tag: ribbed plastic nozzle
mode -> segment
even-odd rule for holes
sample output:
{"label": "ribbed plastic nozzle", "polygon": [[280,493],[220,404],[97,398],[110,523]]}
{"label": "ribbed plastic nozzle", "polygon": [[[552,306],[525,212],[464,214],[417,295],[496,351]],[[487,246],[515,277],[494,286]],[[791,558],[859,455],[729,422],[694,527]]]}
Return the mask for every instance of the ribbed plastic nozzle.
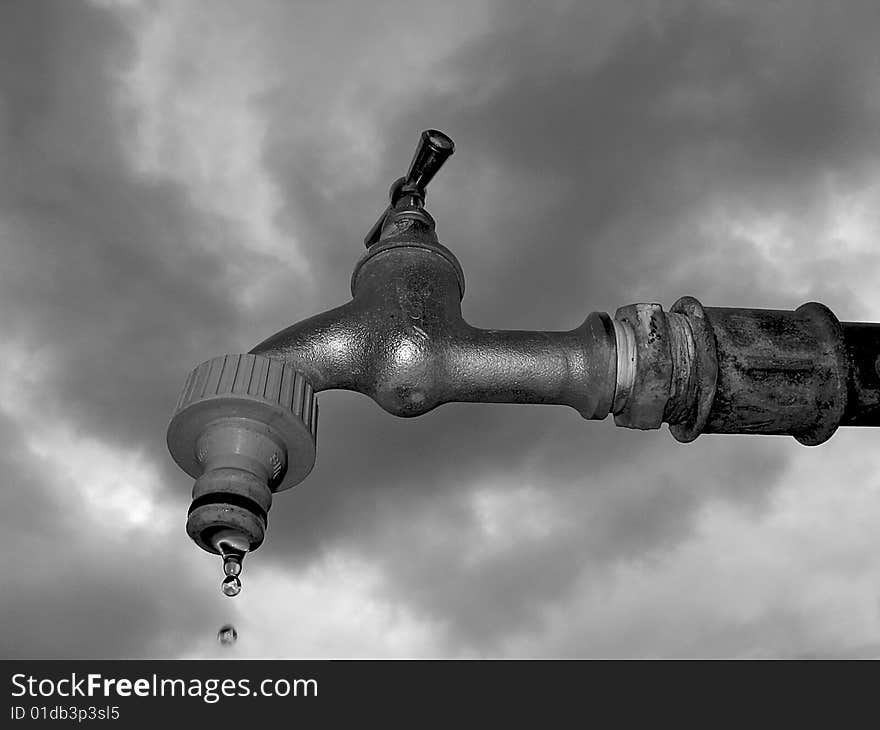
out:
{"label": "ribbed plastic nozzle", "polygon": [[219,553],[216,537],[222,532],[237,534],[253,551],[263,542],[273,493],[294,486],[306,477],[314,465],[317,418],[317,403],[311,386],[301,374],[288,365],[261,355],[222,355],[202,364],[190,372],[167,432],[168,448],[177,464],[196,480],[187,522],[187,533],[201,547],[210,553]]}

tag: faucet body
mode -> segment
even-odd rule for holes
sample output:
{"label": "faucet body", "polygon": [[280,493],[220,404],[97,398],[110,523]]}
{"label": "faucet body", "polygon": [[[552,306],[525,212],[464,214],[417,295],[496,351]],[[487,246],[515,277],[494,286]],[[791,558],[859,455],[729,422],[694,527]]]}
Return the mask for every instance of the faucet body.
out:
{"label": "faucet body", "polygon": [[432,222],[422,210],[406,209],[392,212],[379,243],[373,245],[357,264],[352,279],[352,301],[342,306],[289,327],[258,345],[250,352],[286,362],[305,375],[316,392],[333,388],[352,390],[368,395],[390,414],[403,417],[419,416],[446,402],[495,402],[560,404],[575,407],[585,418],[604,418],[611,409],[616,373],[613,324],[607,314],[592,313],[578,329],[561,332],[534,332],[479,329],[465,322],[460,311],[465,281],[454,255],[437,241]]}
{"label": "faucet body", "polygon": [[880,425],[880,324],[842,323],[822,304],[808,303],[793,311],[705,307],[693,297],[683,297],[667,312],[657,303],[639,303],[619,308],[614,316],[593,311],[578,328],[566,331],[508,331],[476,328],[463,320],[460,304],[465,290],[463,270],[452,252],[438,242],[433,218],[424,210],[425,186],[453,150],[452,141],[440,132],[425,131],[407,175],[391,187],[391,204],[366,237],[367,250],[353,269],[350,302],[290,326],[260,343],[247,355],[224,356],[204,363],[191,373],[168,431],[169,448],[179,465],[197,479],[187,524],[189,535],[205,550],[218,553],[215,536],[237,530],[253,551],[263,540],[272,494],[302,481],[314,464],[318,391],[343,388],[365,394],[394,416],[417,417],[446,402],[491,402],[568,405],[587,419],[601,420],[613,413],[616,425],[651,430],[667,422],[675,439],[688,443],[703,433],[786,434],[809,446],[825,442],[840,425]]}

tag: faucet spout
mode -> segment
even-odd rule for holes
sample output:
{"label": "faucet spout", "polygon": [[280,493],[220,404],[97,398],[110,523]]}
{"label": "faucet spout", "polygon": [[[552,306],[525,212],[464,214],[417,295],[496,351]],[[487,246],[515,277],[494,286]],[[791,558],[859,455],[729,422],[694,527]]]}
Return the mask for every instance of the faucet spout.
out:
{"label": "faucet spout", "polygon": [[358,390],[358,373],[364,359],[361,317],[353,301],[298,322],[271,336],[253,348],[249,354],[261,355],[290,364],[308,380],[315,393],[330,389]]}
{"label": "faucet spout", "polygon": [[333,388],[356,391],[370,397],[389,413],[403,417],[419,416],[446,402],[486,402],[560,404],[576,408],[585,418],[605,418],[612,407],[616,374],[614,327],[608,314],[593,312],[579,328],[564,332],[514,331],[475,328],[463,320],[460,305],[463,287],[460,265],[450,251],[435,241],[433,222],[412,217],[368,251],[354,272],[352,300],[344,305],[291,326],[259,344],[250,352],[284,362],[305,375],[316,392]]}

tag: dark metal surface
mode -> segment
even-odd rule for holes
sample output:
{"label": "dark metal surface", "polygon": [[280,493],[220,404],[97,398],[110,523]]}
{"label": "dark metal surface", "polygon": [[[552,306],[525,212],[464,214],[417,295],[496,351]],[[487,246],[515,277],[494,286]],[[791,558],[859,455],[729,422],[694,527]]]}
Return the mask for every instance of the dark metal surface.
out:
{"label": "dark metal surface", "polygon": [[849,382],[847,406],[843,418],[842,425],[853,426],[880,426],[880,324],[843,322],[842,326],[844,341],[851,369],[851,376]]}
{"label": "dark metal surface", "polygon": [[[827,307],[816,303],[805,304],[794,311],[703,307],[695,298],[685,296],[666,314],[658,304],[635,304],[619,309],[614,319],[629,330],[635,346],[635,371],[627,400],[615,404],[615,423],[631,428],[658,428],[661,422],[669,423],[671,432],[679,441],[690,442],[702,433],[789,434],[808,446],[827,441],[841,423],[845,413],[861,413],[864,422],[867,409],[873,407],[873,419],[880,419],[880,380],[876,360],[878,330],[849,327],[849,348],[845,345],[844,329]],[[848,391],[856,393],[861,406],[847,410]],[[858,360],[860,369],[854,372],[850,362]]]}
{"label": "dark metal surface", "polygon": [[[387,217],[395,207],[401,206],[401,202],[407,207],[423,207],[425,199],[427,186],[445,162],[454,153],[454,141],[440,131],[431,129],[422,132],[419,143],[409,167],[407,175],[397,180],[392,184],[389,195],[391,203],[370,230],[365,238],[364,243],[368,248],[379,241]],[[405,201],[400,201],[404,196],[408,196]]]}
{"label": "dark metal surface", "polygon": [[846,406],[849,368],[839,323],[832,313],[822,305],[810,302],[794,311],[718,308],[705,308],[716,340],[718,367],[716,392],[705,429],[707,433],[791,434],[807,446],[822,443],[833,434],[840,423]]}
{"label": "dark metal surface", "polygon": [[[717,347],[713,330],[705,310],[700,302],[693,297],[686,296],[678,300],[671,309],[671,313],[679,314],[687,319],[694,347],[694,353],[691,368],[692,374],[691,381],[693,390],[690,396],[690,403],[683,403],[676,411],[673,418],[666,418],[670,425],[670,431],[679,442],[688,443],[694,440],[703,432],[714,400],[717,384],[718,365],[717,358]],[[676,369],[684,369],[685,363],[680,363]]]}
{"label": "dark metal surface", "polygon": [[405,417],[421,415],[446,402],[495,402],[561,404],[575,408],[586,418],[603,418],[610,412],[616,375],[614,329],[607,314],[592,313],[579,328],[560,332],[501,331],[475,328],[462,319],[460,304],[464,289],[464,277],[456,257],[436,240],[433,218],[423,209],[425,187],[455,148],[451,139],[436,130],[424,131],[406,177],[392,185],[392,204],[367,237],[369,249],[356,266],[352,279],[352,302],[289,327],[259,344],[252,352],[285,361],[304,374],[316,392],[333,388],[352,390],[369,396],[390,413]]}
{"label": "dark metal surface", "polygon": [[292,326],[261,343],[252,351],[290,364],[305,375],[317,392],[334,387],[366,394],[395,416],[418,416],[446,402],[496,402],[562,404],[576,408],[585,418],[604,418],[610,410],[616,373],[613,327],[607,314],[594,313],[577,329],[557,332],[507,331],[475,328],[462,319],[460,270],[451,253],[437,244],[432,225],[407,211],[408,217],[386,223],[377,251],[361,261],[353,279],[354,298],[350,303]]}
{"label": "dark metal surface", "polygon": [[619,309],[613,323],[606,313],[591,313],[581,327],[565,332],[525,332],[476,329],[461,318],[464,276],[453,254],[437,242],[433,220],[423,208],[424,187],[455,148],[447,136],[431,129],[423,134],[407,175],[391,187],[392,204],[368,236],[369,249],[356,267],[352,280],[353,299],[348,304],[299,323],[265,340],[252,351],[290,364],[305,375],[316,391],[339,387],[368,395],[392,415],[418,416],[445,402],[460,401],[562,404],[576,408],[585,418],[602,419],[614,408],[616,424],[632,428],[657,428],[666,421],[677,439],[690,442],[701,433],[791,434],[806,444],[822,443],[841,424],[880,423],[880,372],[874,359],[880,345],[880,325],[840,325],[827,307],[811,303],[793,311],[705,308],[694,298],[684,297],[667,314],[657,304],[635,304]]}

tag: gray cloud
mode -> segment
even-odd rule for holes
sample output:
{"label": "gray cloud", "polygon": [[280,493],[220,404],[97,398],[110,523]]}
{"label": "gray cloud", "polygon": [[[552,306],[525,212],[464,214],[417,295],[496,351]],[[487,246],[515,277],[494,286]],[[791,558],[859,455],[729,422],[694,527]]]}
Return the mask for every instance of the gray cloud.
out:
{"label": "gray cloud", "polygon": [[[75,429],[117,446],[146,452],[177,489],[157,497],[174,502],[185,515],[187,482],[164,454],[164,427],[175,402],[178,377],[207,352],[231,348],[222,340],[238,317],[223,292],[230,284],[222,253],[228,233],[221,221],[207,220],[188,208],[183,190],[139,180],[125,166],[111,84],[112,74],[129,60],[132,49],[124,29],[107,13],[78,4],[21,2],[4,5],[0,34],[2,121],[0,140],[0,217],[3,233],[2,305],[4,312],[4,344],[21,343],[35,363],[49,364],[32,404],[42,412],[46,429],[58,417],[72,423]],[[83,536],[64,519],[84,505],[58,504],[48,493],[69,475],[12,466],[5,470],[3,498],[14,502],[4,512],[4,529],[16,529],[15,561],[4,563],[3,656],[125,656],[178,650],[191,630],[202,624],[160,595],[173,587],[180,600],[199,593],[187,587],[187,576],[174,573],[175,552],[160,546],[142,547],[154,539],[149,533],[114,550],[99,535]],[[16,423],[8,423],[4,454],[27,454],[15,438]],[[206,615],[217,617],[216,609],[206,605]],[[109,543],[117,537],[108,525]]]}
{"label": "gray cloud", "polygon": [[[194,206],[184,185],[135,174],[124,155],[137,119],[126,120],[114,98],[115,75],[134,58],[132,32],[109,11],[61,2],[10,4],[0,25],[0,159],[0,223],[5,241],[1,296],[8,337],[43,352],[51,364],[42,387],[47,410],[110,444],[147,453],[167,486],[156,498],[185,512],[189,482],[165,455],[164,430],[184,376],[194,364],[216,354],[247,350],[274,330],[347,299],[348,279],[366,230],[381,210],[387,185],[402,172],[421,129],[436,126],[455,137],[459,151],[434,184],[429,201],[442,240],[458,254],[467,275],[466,316],[478,326],[548,329],[575,328],[591,310],[694,294],[707,304],[793,308],[809,297],[826,302],[845,318],[856,318],[861,296],[846,286],[854,267],[877,266],[875,256],[803,267],[805,299],[780,285],[780,269],[745,235],[704,231],[701,216],[717,205],[734,217],[781,212],[809,231],[821,224],[829,184],[842,193],[859,189],[876,165],[878,114],[871,80],[880,62],[872,41],[880,19],[871,4],[829,5],[691,3],[566,7],[496,4],[488,33],[466,36],[435,72],[452,83],[415,86],[385,106],[364,93],[363,106],[385,152],[370,176],[340,181],[340,143],[320,121],[336,100],[334,90],[368,44],[352,25],[352,46],[307,89],[284,81],[258,102],[268,124],[263,159],[284,197],[279,220],[309,261],[309,279],[284,279],[271,257],[240,251],[234,222]],[[267,544],[251,559],[281,570],[302,569],[335,548],[350,550],[381,566],[386,598],[445,624],[450,653],[506,653],[513,638],[541,628],[551,607],[565,605],[587,580],[601,583],[617,566],[658,561],[691,537],[701,509],[718,500],[759,518],[797,448],[779,439],[705,438],[681,447],[666,433],[633,433],[583,421],[574,411],[537,407],[451,405],[413,421],[393,420],[364,398],[345,393],[324,393],[317,469],[303,485],[275,500]],[[41,474],[22,473],[33,499],[5,489],[2,497],[44,537],[21,540],[30,575],[1,618],[22,630],[11,654],[130,655],[172,652],[202,625],[182,612],[183,594],[214,618],[201,581],[157,600],[150,587],[161,571],[148,559],[149,573],[131,577],[137,551],[99,558],[88,543],[79,552],[94,562],[74,573],[40,567],[53,548],[52,526],[64,519]],[[722,625],[665,646],[636,635],[605,646],[575,632],[552,652],[638,654],[640,645],[676,653],[739,651],[740,634]],[[478,499],[507,484],[516,493],[550,510],[510,543],[487,534]],[[267,281],[261,300],[247,310],[230,294],[255,281]],[[261,9],[281,31],[300,16],[282,6]],[[785,615],[756,627],[756,642],[784,630]],[[298,49],[281,45],[274,59],[282,70]],[[377,66],[369,88],[390,93]],[[103,628],[99,632],[88,622],[98,606]]]}
{"label": "gray cloud", "polygon": [[[0,505],[7,548],[2,567],[3,602],[0,606],[0,618],[5,628],[0,637],[0,656],[7,658],[40,658],[165,656],[191,644],[208,625],[218,625],[225,618],[218,602],[204,600],[217,592],[214,576],[193,573],[190,562],[179,560],[180,551],[189,548],[185,535],[167,537],[168,529],[158,533],[148,525],[119,532],[89,513],[89,506],[79,499],[67,474],[50,469],[33,457],[21,436],[19,423],[0,415],[0,432],[4,445],[0,466],[4,477]],[[188,610],[193,602],[203,603],[199,613]]]}

